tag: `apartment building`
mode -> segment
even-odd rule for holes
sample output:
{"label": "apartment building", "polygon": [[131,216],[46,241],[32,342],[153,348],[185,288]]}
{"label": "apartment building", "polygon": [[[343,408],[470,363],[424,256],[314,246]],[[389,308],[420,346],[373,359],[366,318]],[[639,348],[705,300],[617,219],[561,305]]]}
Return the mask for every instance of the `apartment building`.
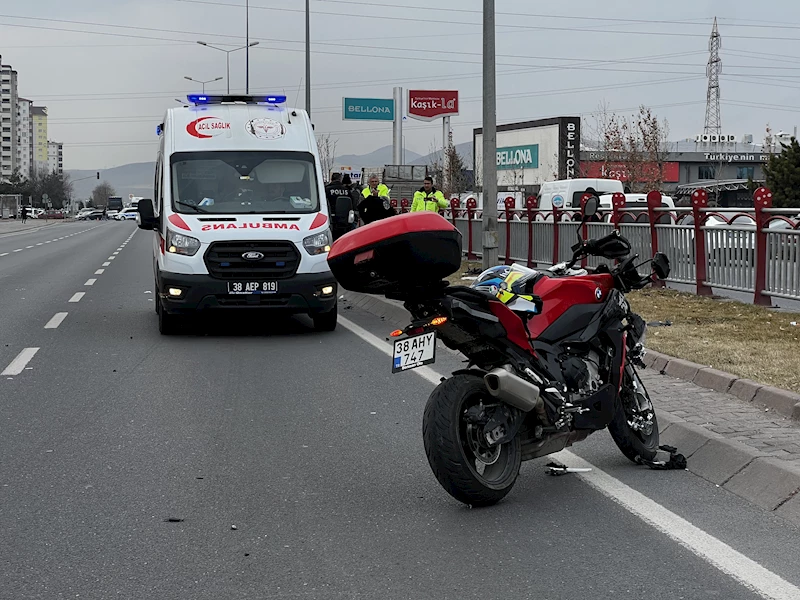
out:
{"label": "apartment building", "polygon": [[17,72],[13,70],[11,66],[2,64],[2,56],[0,56],[0,178],[6,178],[12,175],[17,166],[17,109],[18,95]]}
{"label": "apartment building", "polygon": [[47,112],[47,107],[43,107],[31,106],[32,132],[33,172],[40,175],[44,175],[49,172],[48,149]]}
{"label": "apartment building", "polygon": [[54,172],[59,174],[63,173],[63,143],[52,141],[48,141],[48,172],[52,173]]}

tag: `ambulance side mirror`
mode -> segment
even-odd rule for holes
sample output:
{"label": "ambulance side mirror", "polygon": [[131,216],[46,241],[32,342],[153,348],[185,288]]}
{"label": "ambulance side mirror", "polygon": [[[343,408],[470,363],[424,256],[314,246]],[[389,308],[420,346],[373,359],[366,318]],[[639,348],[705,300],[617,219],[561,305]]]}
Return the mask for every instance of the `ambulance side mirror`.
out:
{"label": "ambulance side mirror", "polygon": [[158,219],[155,215],[152,200],[148,199],[142,199],[138,202],[137,209],[138,209],[137,222],[139,228],[145,230],[153,230],[157,228],[158,224]]}

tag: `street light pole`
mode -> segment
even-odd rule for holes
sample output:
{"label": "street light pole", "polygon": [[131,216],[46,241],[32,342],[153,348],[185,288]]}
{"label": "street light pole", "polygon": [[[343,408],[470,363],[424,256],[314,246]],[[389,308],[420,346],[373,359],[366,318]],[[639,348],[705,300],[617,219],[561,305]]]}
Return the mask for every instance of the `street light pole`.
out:
{"label": "street light pole", "polygon": [[249,0],[246,0],[246,94],[249,95],[249,48],[250,44],[249,39]]}
{"label": "street light pole", "polygon": [[311,74],[310,51],[310,0],[306,0],[305,13],[306,37],[305,41],[306,63],[306,110],[310,119],[311,115]]}
{"label": "street light pole", "polygon": [[497,203],[496,136],[496,87],[495,64],[495,0],[483,0],[483,162],[483,238],[482,242],[483,260],[483,268],[487,269],[497,264],[498,258]]}
{"label": "street light pole", "polygon": [[203,81],[194,79],[188,76],[183,77],[190,81],[196,82],[197,83],[201,83],[202,87],[202,93],[205,94],[205,85],[208,83],[215,82],[223,79],[223,77],[218,77],[211,80]]}
{"label": "street light pole", "polygon": [[207,43],[202,41],[196,42],[200,45],[226,53],[226,65],[227,69],[226,73],[227,77],[227,94],[230,95],[230,54],[243,49],[247,49],[256,46],[260,43],[258,41],[250,43],[246,46],[241,47],[228,50]]}

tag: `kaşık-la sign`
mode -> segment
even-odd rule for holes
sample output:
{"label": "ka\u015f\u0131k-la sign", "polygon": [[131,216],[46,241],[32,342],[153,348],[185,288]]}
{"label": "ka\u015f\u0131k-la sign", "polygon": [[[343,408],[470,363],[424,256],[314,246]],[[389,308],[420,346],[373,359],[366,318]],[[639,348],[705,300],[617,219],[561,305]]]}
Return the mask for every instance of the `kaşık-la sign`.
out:
{"label": "ka\u015f\u0131k-la sign", "polygon": [[459,114],[458,96],[458,90],[408,90],[408,117],[424,121],[430,121],[440,118],[451,116],[455,116]]}
{"label": "ka\u015f\u0131k-la sign", "polygon": [[537,143],[536,145],[528,145],[498,148],[496,155],[496,164],[498,170],[528,169],[534,169],[539,167],[539,147]]}
{"label": "ka\u015f\u0131k-la sign", "polygon": [[350,120],[394,121],[395,117],[394,99],[353,98],[344,97],[343,100],[343,120]]}

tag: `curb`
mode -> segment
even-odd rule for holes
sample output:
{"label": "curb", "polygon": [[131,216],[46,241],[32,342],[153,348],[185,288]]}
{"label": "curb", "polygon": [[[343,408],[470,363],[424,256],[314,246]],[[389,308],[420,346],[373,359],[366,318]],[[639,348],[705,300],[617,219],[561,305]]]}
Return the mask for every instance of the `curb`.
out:
{"label": "curb", "polygon": [[20,229],[16,229],[12,231],[0,231],[0,236],[7,235],[11,235],[21,233],[23,233],[34,230],[39,230],[51,226],[58,224],[58,222],[68,222],[64,219],[62,220],[49,220],[51,221],[40,225],[38,224],[34,226]]}
{"label": "curb", "polygon": [[757,382],[691,362],[669,356],[649,349],[643,360],[648,367],[675,378],[691,382],[698,386],[724,393],[728,393],[748,403],[752,402],[764,408],[768,408],[794,420],[800,421],[800,394],[770,386],[762,385]]}
{"label": "curb", "polygon": [[[687,459],[687,470],[766,510],[773,512],[800,527],[800,467],[781,460],[768,457],[758,450],[738,441],[733,441],[663,410],[658,411],[661,444],[675,446]],[[677,378],[686,378],[699,386],[734,395],[746,402],[767,403],[776,410],[792,410],[788,413],[795,419],[800,419],[800,396],[784,390],[767,386],[720,371],[649,350],[643,359],[648,367]],[[352,305],[403,327],[409,323],[410,315],[400,302],[344,290],[341,295]]]}

